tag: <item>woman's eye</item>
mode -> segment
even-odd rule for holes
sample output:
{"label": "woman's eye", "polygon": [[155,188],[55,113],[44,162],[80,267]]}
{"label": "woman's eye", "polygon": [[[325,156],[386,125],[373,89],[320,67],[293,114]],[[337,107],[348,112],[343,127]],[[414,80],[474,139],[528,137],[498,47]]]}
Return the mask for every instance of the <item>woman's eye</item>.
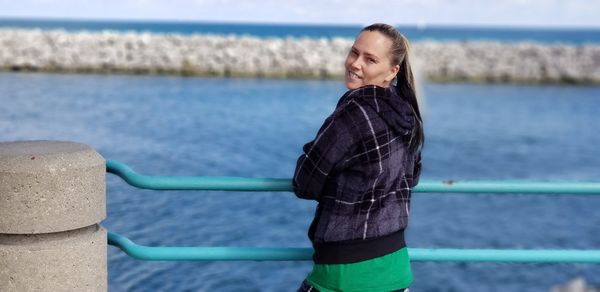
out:
{"label": "woman's eye", "polygon": [[375,59],[369,58],[366,60],[371,63],[376,63]]}

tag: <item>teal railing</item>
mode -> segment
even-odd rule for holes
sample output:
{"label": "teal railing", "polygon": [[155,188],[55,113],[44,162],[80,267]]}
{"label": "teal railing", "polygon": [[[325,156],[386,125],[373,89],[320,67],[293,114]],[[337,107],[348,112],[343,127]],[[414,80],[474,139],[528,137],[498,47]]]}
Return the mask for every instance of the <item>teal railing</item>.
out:
{"label": "teal railing", "polygon": [[[312,248],[268,248],[246,247],[151,247],[140,245],[121,235],[109,231],[107,243],[119,248],[131,257],[142,260],[183,261],[181,260],[244,260],[287,261],[310,260],[312,255]],[[291,180],[285,179],[222,177],[199,177],[187,176],[173,177],[140,175],[121,162],[107,159],[107,172],[115,174],[131,185],[139,188],[157,190],[211,190],[234,191],[291,191]],[[530,249],[523,250],[513,249],[441,249],[409,248],[409,255],[412,261],[449,261],[472,262],[527,262],[550,263],[600,263],[600,250]],[[418,186],[412,191],[419,193],[493,193],[549,194],[600,195],[600,183],[590,182],[550,182],[504,181],[439,181],[421,180]]]}

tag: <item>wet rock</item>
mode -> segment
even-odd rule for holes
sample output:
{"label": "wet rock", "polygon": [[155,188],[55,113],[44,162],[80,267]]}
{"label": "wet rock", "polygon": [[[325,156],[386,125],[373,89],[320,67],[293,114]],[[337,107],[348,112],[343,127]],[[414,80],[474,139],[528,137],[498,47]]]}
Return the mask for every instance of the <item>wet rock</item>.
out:
{"label": "wet rock", "polygon": [[580,277],[571,280],[565,284],[564,285],[556,286],[552,287],[551,292],[600,292],[600,288],[596,288],[588,286],[584,278]]}

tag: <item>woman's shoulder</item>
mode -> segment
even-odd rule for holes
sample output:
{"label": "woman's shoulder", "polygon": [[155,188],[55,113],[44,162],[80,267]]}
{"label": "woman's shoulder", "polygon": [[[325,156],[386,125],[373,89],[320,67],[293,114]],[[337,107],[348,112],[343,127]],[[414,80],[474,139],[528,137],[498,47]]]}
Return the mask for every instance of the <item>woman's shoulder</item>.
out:
{"label": "woman's shoulder", "polygon": [[368,97],[389,97],[392,93],[391,89],[392,88],[388,87],[387,88],[375,85],[367,85],[351,90],[348,91],[347,94],[355,98]]}
{"label": "woman's shoulder", "polygon": [[384,125],[392,128],[400,134],[405,134],[414,128],[416,121],[415,114],[410,104],[403,98],[399,96],[393,87],[386,88],[374,85],[369,85],[347,91],[341,99],[336,109],[337,114],[355,117],[358,116],[364,116],[367,120],[374,121],[382,121]]}
{"label": "woman's shoulder", "polygon": [[339,100],[337,104],[336,108],[339,108],[345,106],[354,101],[355,102],[360,103],[364,102],[366,98],[383,98],[390,97],[392,93],[389,88],[385,88],[380,86],[374,85],[366,85],[355,89],[351,89],[345,92]]}

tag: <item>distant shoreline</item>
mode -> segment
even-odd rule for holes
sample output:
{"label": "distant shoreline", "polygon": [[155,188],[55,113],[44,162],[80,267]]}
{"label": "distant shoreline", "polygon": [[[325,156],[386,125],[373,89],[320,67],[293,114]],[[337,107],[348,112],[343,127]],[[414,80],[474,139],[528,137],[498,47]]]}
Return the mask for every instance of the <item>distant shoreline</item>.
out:
{"label": "distant shoreline", "polygon": [[[17,29],[0,29],[0,71],[26,71],[90,73],[167,74],[171,75],[276,78],[339,79],[343,77],[343,61],[352,42],[351,38],[263,38],[246,36],[157,34],[113,31],[73,32],[62,30]],[[528,42],[508,43],[489,41],[416,41],[412,43],[413,60],[417,72],[426,79],[439,82],[458,81],[491,83],[566,84],[600,84],[600,45],[545,44]]]}

